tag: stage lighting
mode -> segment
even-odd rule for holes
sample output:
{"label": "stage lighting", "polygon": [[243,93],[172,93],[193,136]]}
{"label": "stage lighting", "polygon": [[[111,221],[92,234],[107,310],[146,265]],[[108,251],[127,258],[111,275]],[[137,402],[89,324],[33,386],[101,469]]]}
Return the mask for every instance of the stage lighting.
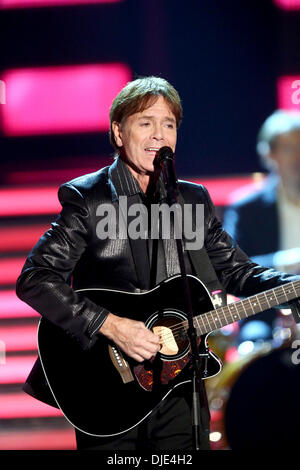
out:
{"label": "stage lighting", "polygon": [[5,135],[12,136],[73,133],[105,131],[109,130],[109,109],[114,98],[131,78],[131,72],[128,66],[122,63],[111,63],[109,64],[96,64],[65,66],[41,67],[8,70],[4,72],[2,78],[6,85],[6,104],[0,108],[2,112],[2,128]]}

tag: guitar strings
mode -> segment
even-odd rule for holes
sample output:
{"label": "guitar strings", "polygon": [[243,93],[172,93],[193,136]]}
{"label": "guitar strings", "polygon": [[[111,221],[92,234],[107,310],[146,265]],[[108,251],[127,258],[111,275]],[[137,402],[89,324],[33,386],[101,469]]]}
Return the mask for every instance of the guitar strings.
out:
{"label": "guitar strings", "polygon": [[[219,316],[218,321],[220,321],[220,316],[227,320],[228,316],[229,321],[220,327],[216,326],[215,320],[212,317],[217,315],[217,310],[213,310],[202,314],[198,317],[194,317],[194,320],[199,318],[202,322],[204,327],[205,327],[205,331],[201,334],[218,329],[227,324],[233,323],[247,317],[245,314],[244,306],[239,313],[243,313],[243,316],[239,315],[241,317],[238,319],[233,319],[231,310],[229,306],[235,306],[236,310],[237,308],[242,306],[238,303],[247,301],[249,299],[245,299],[245,301],[240,301],[231,303],[227,306],[220,308],[221,312]],[[181,333],[175,333],[179,330],[184,330],[184,326],[182,326],[188,322],[186,320],[178,324],[173,327],[170,327],[171,333],[165,335],[165,338],[169,336],[170,338],[174,337],[178,337]],[[285,293],[281,293],[276,296],[279,301],[278,304],[279,304],[283,301],[287,302]],[[269,302],[265,299],[262,299],[262,302],[257,303],[266,303],[267,305],[266,310],[269,306]],[[204,318],[204,317],[210,315],[211,319]],[[260,312],[256,312],[251,314],[247,316],[255,315],[255,314]],[[201,327],[198,323],[198,328],[201,332]],[[215,323],[215,327],[212,327],[211,323]],[[228,310],[225,314],[223,310]],[[230,320],[229,314],[232,318]],[[209,328],[207,331],[207,326]]]}
{"label": "guitar strings", "polygon": [[[198,322],[198,330],[200,330],[200,334],[204,334],[218,329],[228,324],[233,323],[249,316],[255,315],[255,314],[265,310],[259,310],[259,312],[250,313],[250,315],[247,315],[243,304],[247,302],[247,301],[251,303],[251,297],[241,301],[234,302],[221,308],[203,313],[198,316],[194,317],[193,320],[201,320],[205,329],[203,332],[201,327]],[[159,338],[163,340],[169,340],[179,338],[183,330],[185,333],[187,330],[186,325],[188,325],[188,320],[185,320],[173,326],[168,327],[171,333],[165,333],[162,338],[162,335],[158,335]],[[281,304],[281,302],[286,303],[288,300],[285,292],[281,292],[274,296],[278,301],[277,305]],[[232,312],[230,311],[230,307],[234,306],[240,318],[238,319],[233,319]],[[257,296],[254,296],[259,304],[267,303],[266,308],[267,310],[270,305],[266,297],[258,301]],[[223,316],[223,320],[230,320],[224,324],[218,327],[215,320],[216,318],[221,324],[223,322],[219,319]],[[239,315],[238,308],[242,306],[241,312],[244,316]],[[300,281],[294,281],[294,285],[296,284],[300,284]],[[212,319],[204,318],[204,317],[210,315]],[[212,321],[215,325],[215,327],[210,326]],[[219,317],[217,313],[219,309],[221,312],[219,315]],[[260,293],[259,296],[265,295],[265,293]],[[278,288],[283,287],[285,286],[278,286]],[[224,312],[225,309],[228,312]],[[207,326],[209,328],[207,331]],[[228,317],[231,316],[231,319]],[[213,317],[215,315],[215,319]]]}

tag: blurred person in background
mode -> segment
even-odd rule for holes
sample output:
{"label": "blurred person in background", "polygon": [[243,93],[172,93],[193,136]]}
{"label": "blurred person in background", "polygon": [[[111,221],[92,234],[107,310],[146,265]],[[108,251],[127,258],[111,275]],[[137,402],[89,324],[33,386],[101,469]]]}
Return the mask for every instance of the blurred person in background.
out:
{"label": "blurred person in background", "polygon": [[[300,273],[300,113],[282,110],[277,110],[268,117],[260,128],[257,139],[257,151],[262,165],[268,172],[262,188],[238,200],[225,211],[223,225],[226,231],[236,240],[239,245],[251,258],[256,263],[272,268],[295,274]],[[258,316],[271,327],[278,314],[278,310],[264,312]]]}

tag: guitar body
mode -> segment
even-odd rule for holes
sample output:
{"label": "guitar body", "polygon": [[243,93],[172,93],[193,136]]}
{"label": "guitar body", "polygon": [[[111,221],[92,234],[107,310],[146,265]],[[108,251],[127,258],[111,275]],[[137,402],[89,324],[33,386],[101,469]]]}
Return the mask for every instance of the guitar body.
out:
{"label": "guitar body", "polygon": [[[78,343],[60,328],[42,317],[38,330],[38,342],[39,354],[44,372],[56,402],[69,422],[75,427],[88,434],[98,436],[113,436],[121,434],[133,428],[146,418],[176,387],[190,385],[190,358],[188,337],[182,327],[186,320],[181,276],[174,276],[146,293],[134,293],[96,288],[92,289],[83,289],[78,291],[97,304],[104,307],[117,315],[143,321],[148,328],[159,334],[163,342],[162,348],[153,361],[146,361],[139,363],[125,356],[125,354],[101,335],[89,350],[83,350]],[[195,277],[188,275],[194,316],[207,312],[214,308],[209,294],[202,282]],[[208,348],[207,335],[199,338],[199,351],[202,367],[202,378],[208,378],[217,374],[221,369],[221,362]]]}

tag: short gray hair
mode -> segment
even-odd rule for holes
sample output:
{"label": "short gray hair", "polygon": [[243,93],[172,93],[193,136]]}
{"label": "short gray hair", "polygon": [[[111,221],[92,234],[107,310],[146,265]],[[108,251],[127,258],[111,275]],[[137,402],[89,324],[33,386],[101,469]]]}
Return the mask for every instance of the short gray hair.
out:
{"label": "short gray hair", "polygon": [[262,165],[270,170],[272,166],[270,161],[269,154],[275,147],[277,137],[283,134],[296,130],[300,130],[300,113],[296,111],[277,110],[267,118],[260,129],[257,138],[257,152],[260,157]]}

